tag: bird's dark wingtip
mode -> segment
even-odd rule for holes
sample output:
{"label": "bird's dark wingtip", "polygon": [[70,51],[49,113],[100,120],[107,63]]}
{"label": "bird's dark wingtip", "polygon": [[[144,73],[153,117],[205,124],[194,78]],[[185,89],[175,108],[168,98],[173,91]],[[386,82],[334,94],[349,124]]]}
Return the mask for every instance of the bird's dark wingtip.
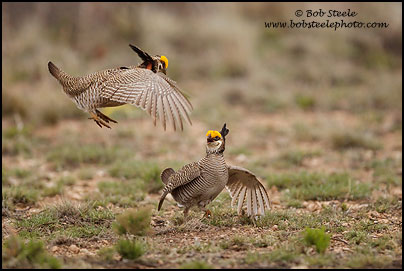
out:
{"label": "bird's dark wingtip", "polygon": [[151,61],[152,59],[150,55],[142,50],[136,46],[131,44],[129,44],[130,48],[137,53],[140,58],[144,61]]}

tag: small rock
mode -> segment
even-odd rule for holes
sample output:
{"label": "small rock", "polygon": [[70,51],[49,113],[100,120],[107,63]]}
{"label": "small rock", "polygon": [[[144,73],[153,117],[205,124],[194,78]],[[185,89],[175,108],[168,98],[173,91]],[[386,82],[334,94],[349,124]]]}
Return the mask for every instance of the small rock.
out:
{"label": "small rock", "polygon": [[51,253],[52,251],[53,253],[57,251],[58,251],[58,247],[57,246],[53,246],[51,249]]}
{"label": "small rock", "polygon": [[70,251],[74,253],[78,253],[80,250],[76,245],[72,244],[69,248],[69,252]]}
{"label": "small rock", "polygon": [[277,225],[273,225],[271,229],[274,231],[278,230],[278,226]]}

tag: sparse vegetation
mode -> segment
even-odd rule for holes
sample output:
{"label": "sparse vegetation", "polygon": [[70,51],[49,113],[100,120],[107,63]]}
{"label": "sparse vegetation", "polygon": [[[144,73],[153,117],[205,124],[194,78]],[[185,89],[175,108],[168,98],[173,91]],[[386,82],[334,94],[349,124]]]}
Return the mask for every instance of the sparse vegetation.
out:
{"label": "sparse vegetation", "polygon": [[16,221],[16,225],[19,230],[20,237],[31,238],[36,238],[41,237],[50,240],[57,238],[63,235],[75,238],[91,238],[95,236],[100,236],[100,234],[107,234],[111,231],[110,227],[114,216],[111,212],[103,208],[97,210],[93,204],[89,203],[77,206],[69,202],[61,202],[37,214],[32,215],[30,218]]}
{"label": "sparse vegetation", "polygon": [[362,199],[368,196],[371,190],[370,186],[366,183],[355,180],[346,173],[340,174],[332,174],[328,175],[320,173],[309,173],[304,171],[300,173],[276,174],[271,174],[266,178],[270,187],[274,185],[281,189],[287,189],[284,193],[292,199],[307,200],[321,200],[344,199]]}
{"label": "sparse vegetation", "polygon": [[109,171],[111,177],[127,179],[136,179],[136,183],[138,184],[141,189],[148,193],[155,193],[159,191],[163,186],[160,177],[161,170],[159,166],[155,163],[151,162],[147,162],[139,160],[129,160],[122,162],[118,162],[113,165]]}
{"label": "sparse vegetation", "polygon": [[118,152],[123,150],[110,147],[105,147],[97,145],[88,144],[84,145],[79,145],[75,143],[70,144],[63,144],[63,145],[54,147],[47,155],[47,160],[53,164],[57,169],[73,168],[85,165],[86,164],[107,164],[111,163],[118,158],[124,158],[126,154],[121,154]]}
{"label": "sparse vegetation", "polygon": [[136,206],[138,202],[144,198],[144,193],[140,187],[139,180],[113,180],[111,181],[103,181],[99,182],[98,186],[100,193],[96,194],[90,196],[91,199],[100,200],[104,200],[120,206],[127,207],[132,207]]}
{"label": "sparse vegetation", "polygon": [[61,268],[61,264],[59,260],[54,257],[49,255],[46,251],[42,242],[38,240],[31,240],[26,243],[18,236],[11,236],[5,241],[4,245],[4,249],[2,255],[2,268],[42,268],[57,269]]}

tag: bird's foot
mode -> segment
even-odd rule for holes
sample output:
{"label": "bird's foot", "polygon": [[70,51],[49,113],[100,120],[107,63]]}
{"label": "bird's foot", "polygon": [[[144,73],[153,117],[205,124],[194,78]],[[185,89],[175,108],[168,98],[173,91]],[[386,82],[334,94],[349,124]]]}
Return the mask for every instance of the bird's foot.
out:
{"label": "bird's foot", "polygon": [[118,123],[118,122],[112,119],[105,115],[101,112],[98,110],[96,110],[96,112],[97,116],[108,123],[109,123],[109,121],[113,122],[114,123]]}
{"label": "bird's foot", "polygon": [[210,210],[208,209],[206,209],[204,215],[204,217],[209,218],[213,217],[212,216],[212,214]]}
{"label": "bird's foot", "polygon": [[101,119],[95,114],[94,113],[90,113],[92,117],[88,119],[93,119],[100,128],[102,128],[102,126],[104,126],[110,129],[112,128],[108,125]]}

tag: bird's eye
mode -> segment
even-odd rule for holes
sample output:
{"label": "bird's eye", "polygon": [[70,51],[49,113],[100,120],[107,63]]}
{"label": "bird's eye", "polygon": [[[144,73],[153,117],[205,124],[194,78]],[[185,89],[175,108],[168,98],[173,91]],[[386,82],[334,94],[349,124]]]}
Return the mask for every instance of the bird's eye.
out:
{"label": "bird's eye", "polygon": [[218,140],[220,138],[217,136],[216,135],[215,140]]}

